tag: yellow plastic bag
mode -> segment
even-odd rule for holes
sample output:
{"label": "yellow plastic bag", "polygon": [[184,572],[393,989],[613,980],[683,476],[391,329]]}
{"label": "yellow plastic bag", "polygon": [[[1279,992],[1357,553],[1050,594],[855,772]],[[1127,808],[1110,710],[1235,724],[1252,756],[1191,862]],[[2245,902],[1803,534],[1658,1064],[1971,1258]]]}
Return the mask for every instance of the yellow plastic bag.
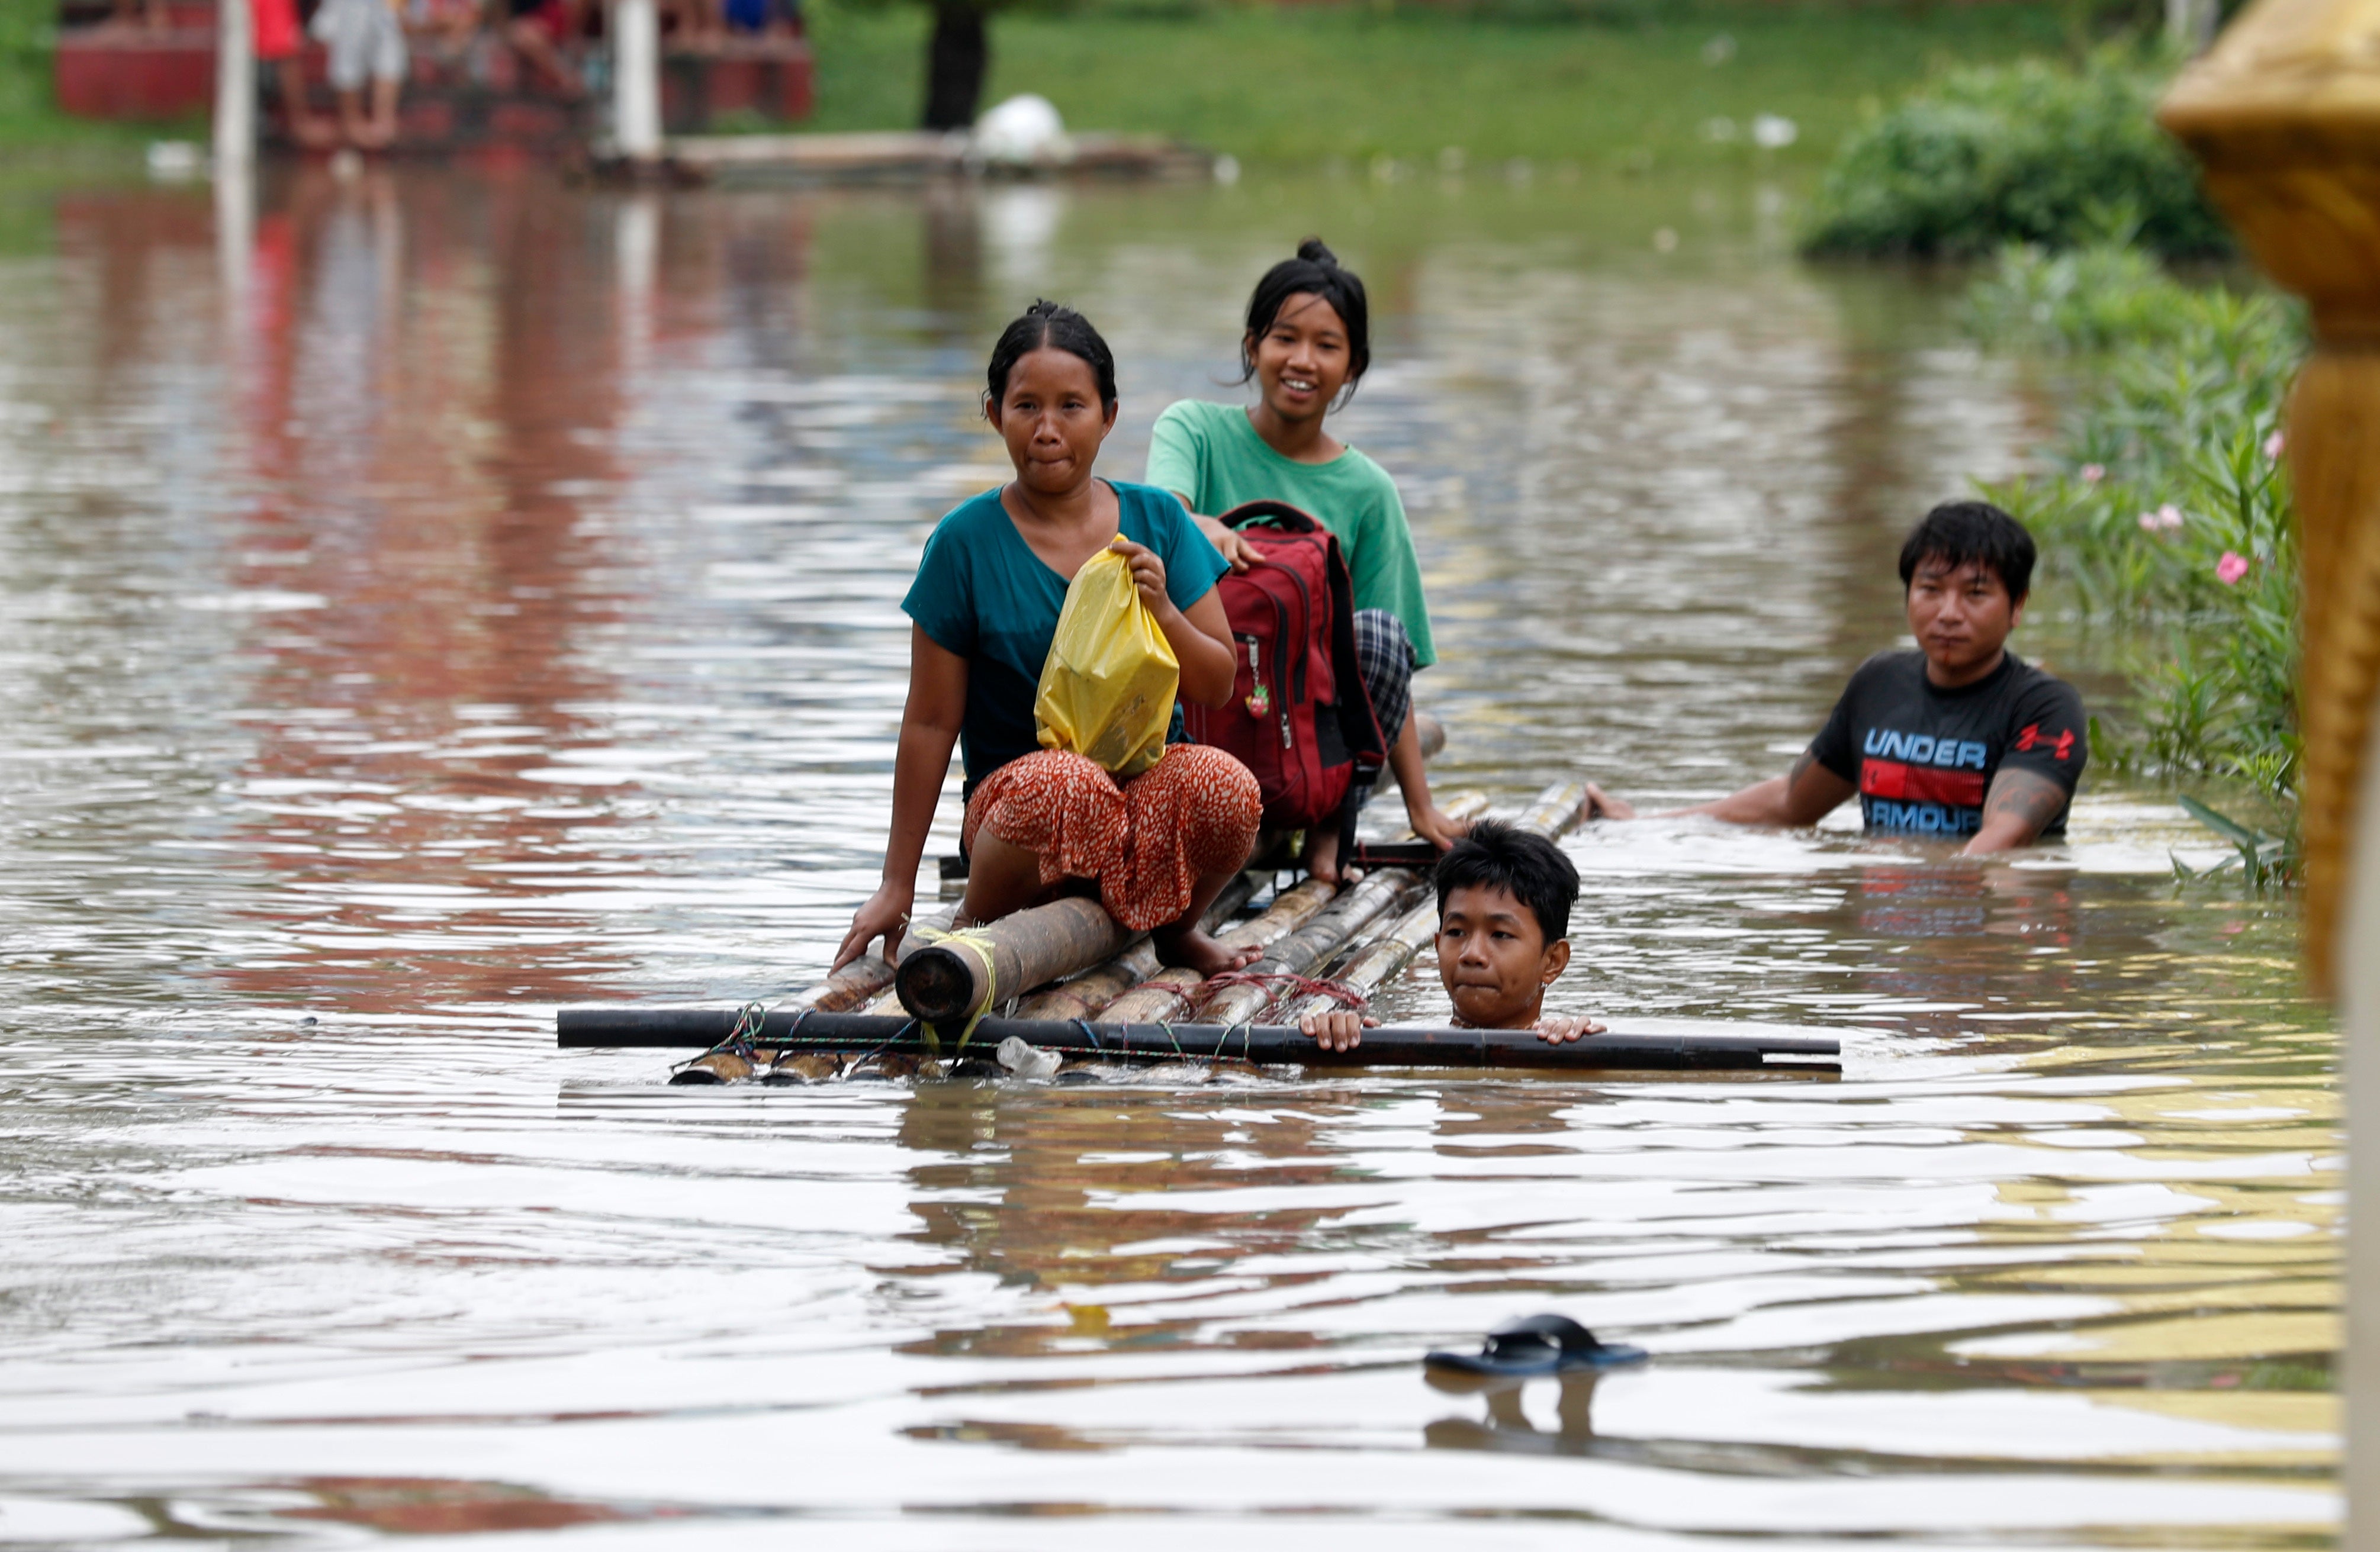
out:
{"label": "yellow plastic bag", "polygon": [[1118,777],[1136,776],[1154,766],[1161,757],[1178,691],[1179,662],[1150,609],[1141,600],[1125,556],[1111,548],[1095,555],[1081,567],[1070,584],[1038,687],[1035,713],[1040,746],[1079,752]]}

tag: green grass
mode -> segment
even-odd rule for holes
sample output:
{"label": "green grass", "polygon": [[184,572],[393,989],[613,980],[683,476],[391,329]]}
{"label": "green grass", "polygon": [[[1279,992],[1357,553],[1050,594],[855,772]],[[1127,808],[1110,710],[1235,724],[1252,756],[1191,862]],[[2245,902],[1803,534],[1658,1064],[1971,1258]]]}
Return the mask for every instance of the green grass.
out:
{"label": "green grass", "polygon": [[[1910,8],[1689,0],[1686,4],[1580,18],[1539,20],[1369,6],[1207,9],[1170,16],[1077,10],[1003,12],[994,19],[988,103],[1026,91],[1050,97],[1072,127],[1168,134],[1261,164],[1391,161],[1424,171],[1452,147],[1474,167],[1517,159],[1626,171],[1734,164],[1815,168],[1879,105],[1945,68],[2061,51],[2070,12],[2056,5],[2021,3]],[[910,127],[922,98],[923,7],[813,1],[820,72],[817,130]],[[1792,119],[1801,133],[1792,146],[1767,152],[1748,143],[1748,124],[1758,114]],[[1737,139],[1712,139],[1715,119],[1731,121]]]}
{"label": "green grass", "polygon": [[123,163],[136,157],[148,141],[164,137],[203,138],[204,124],[136,125],[99,122],[70,117],[55,109],[53,89],[53,54],[57,11],[53,0],[0,0],[0,151],[13,162]]}

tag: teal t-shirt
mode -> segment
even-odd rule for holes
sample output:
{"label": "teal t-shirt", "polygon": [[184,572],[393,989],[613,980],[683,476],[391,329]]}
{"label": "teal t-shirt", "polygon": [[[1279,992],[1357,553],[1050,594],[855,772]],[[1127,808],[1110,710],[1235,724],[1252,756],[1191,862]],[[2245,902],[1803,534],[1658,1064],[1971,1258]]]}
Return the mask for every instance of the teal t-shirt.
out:
{"label": "teal t-shirt", "polygon": [[[925,548],[903,609],[935,644],[969,661],[969,673],[961,739],[967,790],[1003,764],[1039,748],[1034,713],[1039,676],[1050,651],[1069,582],[1040,559],[1018,532],[994,488],[965,502],[941,517]],[[1120,502],[1120,533],[1157,552],[1167,569],[1167,594],[1184,611],[1208,592],[1229,567],[1171,493],[1146,486],[1111,481]]]}
{"label": "teal t-shirt", "polygon": [[1167,407],[1154,426],[1147,467],[1146,483],[1187,497],[1196,512],[1215,516],[1249,501],[1274,500],[1292,504],[1321,520],[1338,538],[1349,567],[1355,608],[1385,610],[1403,623],[1420,667],[1437,661],[1411,530],[1394,480],[1378,463],[1352,446],[1329,464],[1305,464],[1282,456],[1262,440],[1241,407],[1187,399]]}

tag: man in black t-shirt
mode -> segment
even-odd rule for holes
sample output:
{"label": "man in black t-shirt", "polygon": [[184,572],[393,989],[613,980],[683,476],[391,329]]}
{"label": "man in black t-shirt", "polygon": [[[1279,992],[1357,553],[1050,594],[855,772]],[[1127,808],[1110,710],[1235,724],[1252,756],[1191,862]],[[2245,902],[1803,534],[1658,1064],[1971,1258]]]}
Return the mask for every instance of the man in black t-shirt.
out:
{"label": "man in black t-shirt", "polygon": [[[1751,825],[1812,825],[1850,797],[1859,795],[1868,832],[1964,840],[1966,854],[1998,853],[2063,832],[2070,802],[2087,758],[2087,724],[2080,697],[2070,686],[2008,652],[2004,644],[2022,616],[2036,553],[2033,539],[2012,516],[1987,503],[1965,502],[1938,505],[1911,532],[1900,557],[1909,624],[1920,649],[1881,652],[1857,670],[1821,732],[1785,776],[1764,781],[1712,804],[1683,811]],[[1626,806],[1594,793],[1599,813],[1633,818]]]}

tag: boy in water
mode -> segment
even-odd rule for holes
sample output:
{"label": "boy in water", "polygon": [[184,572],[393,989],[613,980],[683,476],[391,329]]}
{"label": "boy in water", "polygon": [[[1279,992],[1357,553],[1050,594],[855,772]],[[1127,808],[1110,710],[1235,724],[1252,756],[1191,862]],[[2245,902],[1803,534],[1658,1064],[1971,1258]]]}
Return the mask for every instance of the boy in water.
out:
{"label": "boy in water", "polygon": [[[1436,940],[1440,979],[1452,1001],[1458,1026],[1536,1030],[1551,1044],[1603,1032],[1605,1026],[1592,1019],[1542,1015],[1544,993],[1569,965],[1568,921],[1580,887],[1576,867],[1551,840],[1500,822],[1480,821],[1444,855],[1434,872],[1440,922]],[[1327,1050],[1346,1050],[1359,1045],[1362,1027],[1378,1022],[1347,1010],[1305,1015],[1299,1027]]]}
{"label": "boy in water", "polygon": [[[1908,623],[1918,649],[1880,652],[1857,670],[1823,729],[1789,771],[1710,804],[1680,811],[1746,825],[1810,826],[1857,793],[1868,833],[1964,840],[1963,855],[1992,855],[2063,834],[2070,800],[2087,759],[2087,722],[2081,699],[2071,686],[2010,653],[2004,644],[2022,618],[2037,551],[2028,532],[2011,515],[1985,503],[1958,502],[1935,506],[1910,534],[1899,557]],[[1633,819],[1629,805],[1597,794],[1597,816]]]}

